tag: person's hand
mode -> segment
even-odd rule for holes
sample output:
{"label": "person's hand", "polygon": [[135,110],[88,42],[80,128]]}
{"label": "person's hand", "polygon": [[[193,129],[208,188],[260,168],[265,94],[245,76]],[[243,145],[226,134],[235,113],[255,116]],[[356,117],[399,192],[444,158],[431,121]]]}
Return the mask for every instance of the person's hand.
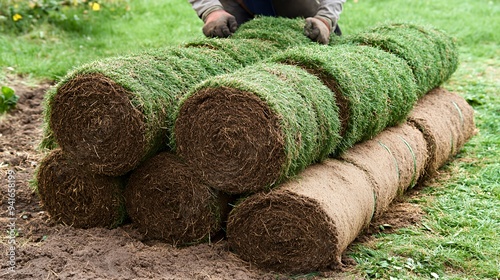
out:
{"label": "person's hand", "polygon": [[328,44],[329,42],[330,34],[331,32],[329,24],[323,19],[315,17],[309,17],[305,19],[306,23],[304,27],[304,34],[312,40],[318,42],[322,44]]}
{"label": "person's hand", "polygon": [[238,27],[237,22],[234,16],[223,10],[216,10],[207,15],[205,22],[202,30],[205,36],[210,37],[222,37],[220,38],[228,37],[234,33]]}

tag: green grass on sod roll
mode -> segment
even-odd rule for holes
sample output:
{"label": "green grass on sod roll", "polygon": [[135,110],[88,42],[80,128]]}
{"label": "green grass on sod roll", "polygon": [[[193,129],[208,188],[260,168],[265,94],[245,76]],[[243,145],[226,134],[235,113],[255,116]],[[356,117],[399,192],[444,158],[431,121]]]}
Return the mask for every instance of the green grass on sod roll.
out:
{"label": "green grass on sod roll", "polygon": [[259,39],[271,43],[277,47],[284,49],[290,47],[301,45],[316,44],[304,35],[304,31],[305,20],[302,18],[291,19],[279,17],[258,17],[252,20],[251,20],[240,26],[231,38],[234,39]]}
{"label": "green grass on sod roll", "polygon": [[238,193],[253,192],[273,186],[288,177],[295,175],[313,162],[323,159],[334,150],[339,139],[338,132],[340,125],[332,92],[316,77],[297,67],[277,64],[256,64],[232,73],[211,78],[197,86],[181,103],[172,138],[176,140],[178,154],[190,162],[211,187],[230,193]]}
{"label": "green grass on sod roll", "polygon": [[335,41],[339,44],[352,43],[373,46],[393,54],[407,61],[413,71],[418,87],[418,96],[421,97],[429,91],[445,82],[456,71],[458,64],[458,51],[454,39],[443,32],[431,27],[425,27],[413,24],[399,23],[392,23],[379,26],[351,36]]}
{"label": "green grass on sod roll", "polygon": [[272,55],[282,50],[268,42],[257,39],[202,39],[202,40],[191,42],[185,45],[186,47],[193,48],[193,47],[200,48],[208,48],[222,51],[229,55],[233,59],[243,65],[248,65],[270,57]]}
{"label": "green grass on sod roll", "polygon": [[335,100],[339,108],[339,116],[342,123],[341,135],[342,139],[339,144],[337,151],[339,153],[349,148],[357,142],[371,138],[381,132],[384,128],[403,122],[417,100],[416,87],[411,70],[404,60],[375,48],[364,46],[349,45],[329,46],[314,45],[293,48],[277,55],[270,60],[274,61],[299,66],[318,76],[335,94]]}

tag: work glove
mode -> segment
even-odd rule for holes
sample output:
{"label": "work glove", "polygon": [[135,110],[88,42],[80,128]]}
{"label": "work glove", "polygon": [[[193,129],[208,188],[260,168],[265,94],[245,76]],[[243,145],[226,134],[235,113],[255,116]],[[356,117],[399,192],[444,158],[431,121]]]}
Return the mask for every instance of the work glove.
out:
{"label": "work glove", "polygon": [[330,36],[331,30],[330,25],[327,20],[319,17],[309,17],[305,19],[306,23],[304,27],[304,34],[312,40],[318,42],[322,44],[328,44]]}
{"label": "work glove", "polygon": [[220,38],[228,37],[233,34],[236,30],[238,26],[237,22],[234,16],[230,14],[224,10],[220,9],[221,10],[216,10],[208,14],[205,18],[205,23],[202,30],[205,36],[210,37],[222,37]]}

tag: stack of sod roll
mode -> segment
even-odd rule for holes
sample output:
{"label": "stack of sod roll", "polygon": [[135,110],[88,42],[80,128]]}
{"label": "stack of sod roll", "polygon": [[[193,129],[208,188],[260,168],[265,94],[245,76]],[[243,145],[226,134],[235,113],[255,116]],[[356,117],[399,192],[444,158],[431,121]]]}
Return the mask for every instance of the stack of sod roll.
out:
{"label": "stack of sod roll", "polygon": [[379,216],[384,212],[395,197],[415,185],[418,181],[435,172],[437,168],[446,162],[474,133],[473,109],[460,96],[438,88],[424,96],[412,111],[407,122],[387,129],[372,139],[360,143],[349,149],[337,159],[328,159],[318,164],[308,167],[295,178],[268,192],[261,192],[250,196],[234,207],[230,214],[227,227],[227,238],[232,249],[242,258],[266,269],[291,273],[302,273],[338,266],[341,262],[341,255],[347,247],[369,223],[373,216]]}
{"label": "stack of sod roll", "polygon": [[[306,45],[296,47],[275,55],[265,62],[252,65],[231,73],[205,80],[181,100],[171,139],[175,142],[177,153],[198,170],[199,175],[212,187],[233,194],[250,193],[270,188],[295,175],[309,165],[322,160],[330,155],[338,155],[357,142],[372,138],[386,127],[395,125],[404,121],[417,100],[427,92],[443,82],[457,69],[457,58],[455,46],[452,39],[437,30],[418,28],[414,25],[394,24],[373,29],[366,33],[375,38],[390,38],[386,40],[373,40],[373,48],[368,40],[358,43],[365,33],[343,40],[343,44],[332,46]],[[420,48],[414,46],[416,41]],[[331,114],[338,116],[332,119]]]}
{"label": "stack of sod roll", "polygon": [[[209,39],[191,42],[183,46],[148,51],[141,54],[109,58],[80,66],[69,73],[52,89],[47,93],[45,100],[44,137],[42,148],[55,149],[52,153],[61,156],[49,155],[42,162],[37,177],[39,194],[47,210],[55,220],[70,225],[82,227],[113,227],[122,222],[124,215],[123,192],[114,192],[116,188],[123,190],[126,184],[125,180],[141,163],[162,151],[169,150],[169,135],[174,122],[175,110],[181,97],[189,92],[191,87],[212,76],[231,72],[269,57],[287,47],[311,43],[302,34],[302,23],[298,20],[281,20],[273,18],[263,18],[241,26],[238,32],[242,34],[238,40],[225,40]],[[111,207],[107,202],[96,198],[93,189],[112,197],[120,207]],[[271,39],[253,39],[252,30],[266,28]],[[66,209],[66,201],[72,201],[71,212]],[[44,172],[51,167],[54,172]],[[104,182],[114,182],[108,187]],[[102,215],[101,219],[89,217]],[[146,228],[143,232],[154,232]],[[244,35],[249,32],[247,40]]]}
{"label": "stack of sod roll", "polygon": [[232,249],[243,258],[266,268],[295,272],[309,271],[340,263],[341,254],[373,217],[382,214],[394,198],[442,165],[474,132],[472,109],[459,97],[440,89],[427,93],[448,79],[457,67],[456,49],[452,39],[438,30],[405,24],[384,25],[343,39],[324,47],[311,43],[302,33],[303,20],[262,17],[243,25],[231,39],[206,39],[179,47],[147,52],[139,55],[113,58],[81,66],[70,73],[47,95],[44,146],[55,149],[42,161],[37,176],[39,195],[49,214],[58,221],[80,227],[115,227],[128,215],[137,228],[149,238],[160,239],[175,245],[188,245],[208,240],[218,232],[227,219],[227,236]]}

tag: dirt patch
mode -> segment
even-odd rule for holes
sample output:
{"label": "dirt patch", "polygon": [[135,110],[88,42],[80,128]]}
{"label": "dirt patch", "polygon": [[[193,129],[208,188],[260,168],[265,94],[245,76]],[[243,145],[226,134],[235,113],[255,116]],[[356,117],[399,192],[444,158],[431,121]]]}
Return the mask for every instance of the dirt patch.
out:
{"label": "dirt patch", "polygon": [[[113,230],[98,228],[84,230],[56,224],[50,219],[48,213],[41,207],[39,199],[29,186],[37,166],[44,155],[35,149],[42,138],[42,98],[50,84],[29,85],[24,79],[11,78],[6,85],[13,88],[20,97],[18,107],[0,120],[0,185],[2,204],[0,211],[0,222],[2,229],[0,248],[1,252],[8,252],[9,248],[5,229],[9,221],[9,215],[6,202],[7,198],[7,172],[11,170],[15,171],[16,185],[16,227],[18,231],[16,253],[16,274],[6,274],[8,267],[6,254],[2,254],[0,262],[0,278],[5,279],[140,279],[148,278],[175,279],[288,279],[285,275],[260,270],[241,260],[230,251],[225,240],[215,243],[179,248],[160,242],[146,241],[144,237],[134,226],[129,224]],[[378,232],[380,224],[390,224],[386,231],[414,224],[420,220],[422,212],[418,207],[404,201],[393,204],[387,213],[372,222],[367,234],[360,236],[357,240],[368,240],[371,233]],[[344,272],[334,271],[324,271],[309,279],[322,279],[326,276],[330,279],[353,279],[351,274],[356,263],[343,256]]]}
{"label": "dirt patch", "polygon": [[359,236],[356,240],[358,242],[363,242],[372,239],[372,235],[382,232],[387,233],[392,233],[401,228],[406,227],[420,223],[423,215],[425,214],[419,205],[407,202],[407,197],[401,197],[403,198],[398,198],[391,205],[390,210],[386,212],[382,216],[374,218],[371,223],[370,226],[364,234]]}

